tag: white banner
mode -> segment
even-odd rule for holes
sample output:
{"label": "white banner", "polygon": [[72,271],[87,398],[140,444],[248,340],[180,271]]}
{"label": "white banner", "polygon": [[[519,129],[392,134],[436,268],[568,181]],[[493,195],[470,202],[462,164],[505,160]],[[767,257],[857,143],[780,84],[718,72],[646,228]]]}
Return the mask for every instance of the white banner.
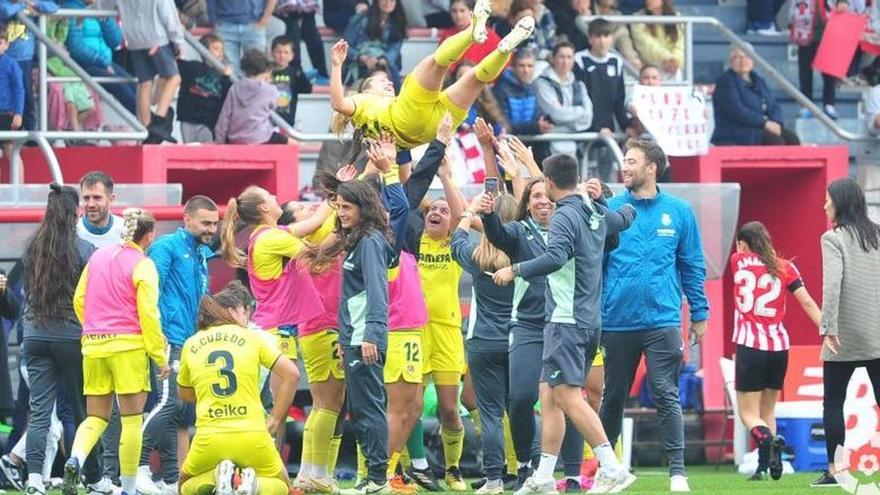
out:
{"label": "white banner", "polygon": [[660,145],[668,156],[691,156],[705,154],[708,150],[710,138],[704,92],[687,86],[651,86],[635,85],[632,103],[636,115],[644,127]]}

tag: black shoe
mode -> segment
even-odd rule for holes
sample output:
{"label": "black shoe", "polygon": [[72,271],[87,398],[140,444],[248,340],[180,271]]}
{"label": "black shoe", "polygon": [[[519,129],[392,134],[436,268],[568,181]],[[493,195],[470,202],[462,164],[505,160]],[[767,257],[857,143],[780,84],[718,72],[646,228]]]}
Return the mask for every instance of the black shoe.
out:
{"label": "black shoe", "polygon": [[14,462],[12,460],[8,455],[3,455],[0,459],[0,469],[7,482],[14,488],[20,491],[24,489],[23,482],[25,478],[23,472],[23,468]]}
{"label": "black shoe", "polygon": [[566,478],[565,485],[565,493],[577,493],[581,492],[581,488],[579,480],[572,479],[570,478]]}
{"label": "black shoe", "polygon": [[811,483],[811,488],[837,487],[838,485],[837,480],[826,469],[818,479]]}
{"label": "black shoe", "polygon": [[471,486],[473,490],[477,490],[483,487],[488,481],[486,477],[471,482]]}
{"label": "black shoe", "polygon": [[427,491],[436,492],[442,491],[441,487],[430,468],[430,467],[422,470],[417,469],[410,465],[405,471],[405,475],[421,487]]}
{"label": "black shoe", "polygon": [[747,481],[765,481],[767,478],[766,472],[765,472],[761,470],[760,471],[756,471],[753,475],[748,478]]}
{"label": "black shoe", "polygon": [[528,478],[532,476],[534,470],[528,465],[518,468],[517,475],[516,490],[520,489]]}
{"label": "black shoe", "polygon": [[158,144],[163,141],[167,141],[176,144],[177,140],[171,135],[171,131],[173,124],[173,112],[169,107],[169,110],[165,117],[161,117],[154,113],[152,114],[150,123],[147,128],[149,134],[146,140],[144,140],[144,144]]}
{"label": "black shoe", "polygon": [[778,480],[781,478],[783,470],[782,458],[781,458],[783,450],[785,446],[785,440],[783,436],[777,435],[772,441],[770,446],[769,463],[769,471],[770,477],[774,480]]}
{"label": "black shoe", "polygon": [[502,480],[505,491],[514,491],[517,489],[517,485],[518,477],[515,475],[504,473],[502,476]]}

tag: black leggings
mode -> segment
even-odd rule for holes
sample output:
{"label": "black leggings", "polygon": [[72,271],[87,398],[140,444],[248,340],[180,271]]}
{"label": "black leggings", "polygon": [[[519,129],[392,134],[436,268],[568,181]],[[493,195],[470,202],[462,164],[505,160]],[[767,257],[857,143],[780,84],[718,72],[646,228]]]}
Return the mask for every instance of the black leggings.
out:
{"label": "black leggings", "polygon": [[855,369],[861,367],[865,367],[867,371],[874,391],[875,401],[880,401],[880,359],[865,361],[850,361],[840,362],[828,361],[824,362],[824,387],[823,418],[825,430],[826,448],[829,462],[833,462],[835,451],[838,445],[843,445],[845,440],[845,421],[843,410],[846,397],[847,386]]}

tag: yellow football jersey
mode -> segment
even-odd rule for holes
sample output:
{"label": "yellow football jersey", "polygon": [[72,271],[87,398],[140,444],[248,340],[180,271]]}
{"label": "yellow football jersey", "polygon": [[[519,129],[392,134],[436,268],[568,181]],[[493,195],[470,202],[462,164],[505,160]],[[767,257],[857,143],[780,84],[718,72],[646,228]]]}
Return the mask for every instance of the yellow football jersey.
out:
{"label": "yellow football jersey", "polygon": [[196,398],[196,427],[199,433],[265,431],[265,415],[260,398],[260,366],[271,369],[282,353],[260,333],[234,325],[222,325],[200,331],[188,339],[184,345],[177,381],[180,386],[194,389]]}
{"label": "yellow football jersey", "polygon": [[450,242],[448,238],[437,241],[426,235],[421,235],[418,266],[422,287],[430,290],[425,290],[425,297],[429,321],[459,327],[461,323],[461,314],[459,296],[459,284],[462,273],[460,265],[453,259]]}
{"label": "yellow football jersey", "polygon": [[[263,225],[257,227],[252,235],[259,235],[254,245],[253,253],[251,255],[256,275],[262,280],[273,280],[278,278],[282,275],[286,261],[296,257],[306,244],[285,228],[274,228]],[[271,229],[263,234],[262,229]]]}

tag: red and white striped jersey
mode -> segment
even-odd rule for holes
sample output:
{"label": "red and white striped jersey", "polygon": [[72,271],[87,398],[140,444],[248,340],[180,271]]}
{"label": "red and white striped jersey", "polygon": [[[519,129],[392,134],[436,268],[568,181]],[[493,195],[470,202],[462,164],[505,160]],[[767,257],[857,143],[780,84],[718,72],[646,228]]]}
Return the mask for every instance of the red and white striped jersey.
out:
{"label": "red and white striped jersey", "polygon": [[731,257],[730,266],[734,281],[735,316],[734,321],[733,342],[750,348],[767,351],[779,351],[788,350],[790,346],[789,336],[784,326],[783,321],[786,311],[786,296],[783,289],[793,292],[803,286],[800,274],[794,264],[784,259],[779,259],[781,269],[780,278],[771,274],[756,253],[734,253]]}

